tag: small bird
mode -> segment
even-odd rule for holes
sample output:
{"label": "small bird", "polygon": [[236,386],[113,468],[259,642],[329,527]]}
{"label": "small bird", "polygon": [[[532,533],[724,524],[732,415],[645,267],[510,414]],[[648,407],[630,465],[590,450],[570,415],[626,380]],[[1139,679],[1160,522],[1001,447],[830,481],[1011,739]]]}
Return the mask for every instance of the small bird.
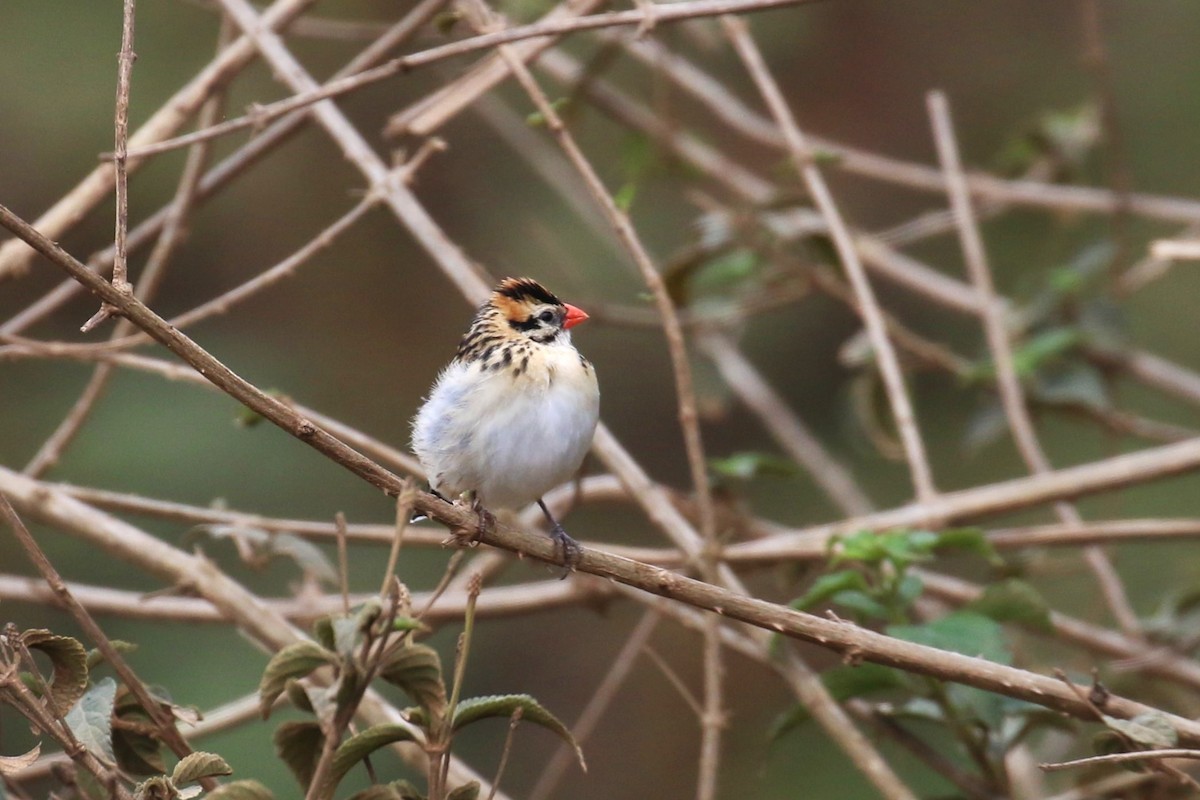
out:
{"label": "small bird", "polygon": [[556,521],[541,498],[546,491],[570,479],[578,470],[591,443],[599,415],[599,390],[594,368],[572,345],[570,329],[589,318],[583,310],[563,302],[531,278],[506,278],[498,284],[487,301],[478,309],[450,364],[441,372],[413,421],[412,445],[434,492],[451,501],[469,493],[485,528],[495,523],[490,509],[515,509],[536,500],[551,526],[550,534],[561,549],[564,563],[570,569],[579,559],[579,546]]}

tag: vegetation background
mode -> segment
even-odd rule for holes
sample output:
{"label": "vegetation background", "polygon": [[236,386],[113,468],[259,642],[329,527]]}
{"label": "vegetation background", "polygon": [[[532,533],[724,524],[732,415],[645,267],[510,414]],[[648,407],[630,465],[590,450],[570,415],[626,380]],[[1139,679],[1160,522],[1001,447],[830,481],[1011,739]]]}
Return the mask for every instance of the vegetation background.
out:
{"label": "vegetation background", "polygon": [[[1014,147],[1048,124],[1080,125],[1079,108],[1111,106],[1118,127],[1085,143],[1069,181],[1186,198],[1200,195],[1200,51],[1194,45],[1200,7],[1191,2],[828,0],[744,16],[801,125],[811,134],[899,159],[937,165],[924,96],[934,88],[947,93],[967,165],[998,172],[1033,163],[1046,149],[1014,162]],[[449,237],[492,276],[531,275],[595,316],[574,338],[601,376],[603,419],[655,480],[685,492],[689,483],[670,364],[661,329],[637,322],[651,311],[644,282],[577,184],[520,88],[506,81],[480,111],[469,109],[437,133],[449,147],[420,168],[414,191]],[[187,332],[240,374],[398,447],[407,448],[410,417],[467,324],[472,309],[390,214],[378,208],[285,281]],[[385,496],[270,425],[240,426],[234,400],[136,371],[118,370],[80,434],[45,477],[49,480],[288,518],[388,523],[394,507]],[[81,179],[113,145],[113,103],[122,6],[116,1],[9,0],[0,14],[0,202],[31,221]],[[167,318],[196,306],[288,256],[362,197],[363,181],[321,130],[311,125],[190,216],[189,233],[150,305]],[[862,324],[845,303],[815,291],[747,315],[736,331],[745,354],[882,509],[913,498],[906,464],[880,454],[854,401],[864,372],[838,355]],[[490,620],[477,631],[466,693],[528,692],[568,723],[579,717],[644,608],[621,596],[609,602]],[[695,715],[652,658],[641,658],[586,747],[590,772],[566,774],[560,797],[689,796],[701,733]],[[813,725],[768,744],[768,730],[792,697],[764,666],[731,655],[727,665],[721,797],[870,797],[870,785]],[[631,219],[658,264],[667,265],[696,240],[700,216],[722,191],[584,101],[564,107],[567,124],[613,192],[632,185]],[[1020,304],[1036,297],[1099,244],[1116,242],[1122,270],[1145,255],[1150,240],[1177,234],[1177,222],[1017,207],[983,227],[997,288]],[[267,658],[228,626],[141,622],[108,616],[101,620],[109,636],[140,643],[132,664],[181,703],[209,709],[252,690]],[[972,446],[991,393],[935,370],[912,370],[908,381],[939,490],[951,491],[1027,474],[1007,436]],[[129,120],[134,129],[212,57],[221,17],[207,2],[139,2]],[[0,357],[0,464],[21,470],[74,403],[93,366],[61,360]],[[788,202],[806,203],[781,153],[738,135],[663,77],[618,53],[602,75],[734,161],[777,183]],[[1121,300],[1117,325],[1128,342],[1189,368],[1200,362],[1194,315],[1200,272],[1184,264]],[[1145,616],[1200,584],[1192,541],[1128,543],[1110,550],[1137,611]],[[825,169],[838,204],[854,229],[881,233],[945,204],[945,197],[851,174],[831,162]],[[758,420],[735,400],[708,361],[694,359],[707,455],[782,452]],[[381,134],[390,115],[446,82],[471,60],[438,63],[354,92],[337,103],[382,154],[395,145]],[[841,514],[802,473],[738,481],[739,497],[755,515],[793,527],[837,519]],[[763,107],[745,71],[712,20],[657,25],[648,36],[690,57],[754,109]],[[987,355],[979,324],[877,279],[883,305],[913,329],[980,363]],[[1025,576],[1058,611],[1110,625],[1091,576],[1072,555],[1037,551]],[[1102,459],[1147,443],[1103,430],[1094,420],[1051,410],[1038,418],[1043,445],[1056,468]],[[1086,518],[1193,516],[1200,478],[1188,475],[1080,502]],[[139,591],[161,590],[159,581],[36,524],[38,538],[68,580]],[[250,723],[205,742],[237,770],[289,797],[296,785],[270,749],[271,723]],[[585,505],[568,522],[577,539],[660,546],[652,525],[621,503]],[[686,288],[711,304],[753,293],[790,265],[757,260],[751,265],[722,262]],[[184,157],[180,150],[152,159],[129,183],[133,224],[171,200]],[[266,596],[284,595],[300,582],[297,564],[281,559],[258,571],[240,562],[227,541],[203,546],[227,573]],[[504,788],[525,797],[560,742],[533,729],[519,731]],[[663,624],[652,648],[696,694],[703,677],[698,633]],[[1113,389],[1114,405],[1175,426],[1193,427],[1196,409],[1124,381]],[[109,331],[78,333],[97,303],[83,294],[24,334],[44,341],[100,341]],[[26,276],[0,282],[0,325],[63,280],[62,274],[39,260]],[[288,45],[319,80],[348,60],[364,42],[295,34]],[[227,117],[287,94],[257,59],[229,87]],[[411,3],[325,0],[310,17],[389,24]],[[112,244],[112,199],[59,239],[79,258]],[[435,586],[451,552],[406,548],[398,574],[415,591]],[[950,276],[965,280],[953,228],[905,249]],[[75,634],[71,618],[47,605],[4,599],[0,618]],[[456,742],[456,753],[486,775],[499,756],[502,722]],[[946,796],[947,782],[895,746],[883,749],[919,794]],[[756,592],[786,602],[810,580],[784,569],[751,573]],[[378,586],[383,549],[355,547],[348,568],[354,591]],[[33,574],[17,544],[0,535],[0,573]],[[1105,58],[1089,65],[1084,21],[1091,12],[1102,19]],[[138,517],[137,525],[179,544],[192,525]],[[509,0],[498,7],[515,21],[533,20],[547,9],[539,0]],[[564,38],[565,50],[587,60],[601,49],[592,33]],[[15,718],[0,709],[5,754],[27,740]],[[500,582],[553,578],[537,562],[515,565]],[[1038,509],[987,521],[1003,527],[1050,520],[1049,511]],[[984,579],[984,562],[964,556],[936,566]],[[458,625],[447,625],[428,640],[451,661]],[[461,35],[428,26],[411,49],[424,49]],[[215,141],[213,158],[228,154],[247,139],[245,131]],[[1093,662],[1078,655],[1051,659],[1084,675]],[[804,646],[815,667],[835,665],[837,656]],[[1035,664],[1047,645],[1029,639],[1022,656]],[[566,202],[554,183],[576,185]],[[383,776],[410,774],[384,762]],[[551,98],[564,90],[543,78]],[[144,255],[130,261],[135,282]]]}

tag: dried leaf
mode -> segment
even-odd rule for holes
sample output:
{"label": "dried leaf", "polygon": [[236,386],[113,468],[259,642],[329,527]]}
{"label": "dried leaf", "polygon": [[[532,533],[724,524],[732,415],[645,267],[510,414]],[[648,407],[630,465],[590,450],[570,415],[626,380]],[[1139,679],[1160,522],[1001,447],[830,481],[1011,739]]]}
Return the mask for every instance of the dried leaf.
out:
{"label": "dried leaf", "polygon": [[70,637],[58,635],[43,629],[24,630],[20,635],[20,640],[28,649],[42,652],[50,659],[52,666],[52,677],[50,681],[50,691],[55,712],[63,715],[81,698],[87,689],[88,681],[87,651],[79,641]]}
{"label": "dried leaf", "polygon": [[171,776],[171,781],[178,787],[209,777],[230,775],[233,771],[227,762],[218,755],[201,751],[197,751],[187,755],[176,764]]}
{"label": "dried leaf", "polygon": [[40,756],[40,742],[29,751],[19,756],[0,756],[0,775],[12,776],[37,762]]}

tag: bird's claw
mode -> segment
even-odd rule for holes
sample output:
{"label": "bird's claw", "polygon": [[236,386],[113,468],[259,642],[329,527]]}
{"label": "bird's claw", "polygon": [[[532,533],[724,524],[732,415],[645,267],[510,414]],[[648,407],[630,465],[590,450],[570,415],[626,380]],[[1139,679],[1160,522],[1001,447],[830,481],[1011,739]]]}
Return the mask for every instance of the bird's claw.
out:
{"label": "bird's claw", "polygon": [[555,523],[551,529],[549,534],[560,550],[564,569],[560,579],[565,579],[578,565],[582,556],[582,548],[573,538],[568,535],[561,524]]}
{"label": "bird's claw", "polygon": [[493,532],[496,526],[496,518],[489,510],[481,505],[476,504],[475,510],[478,516],[478,525],[473,536],[472,541],[477,543],[485,537]]}

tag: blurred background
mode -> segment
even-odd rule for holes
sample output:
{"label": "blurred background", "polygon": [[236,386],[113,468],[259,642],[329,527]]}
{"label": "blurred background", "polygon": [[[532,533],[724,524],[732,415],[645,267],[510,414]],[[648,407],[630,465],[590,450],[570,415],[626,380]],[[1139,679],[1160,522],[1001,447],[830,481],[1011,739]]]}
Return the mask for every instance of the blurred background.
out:
{"label": "blurred background", "polygon": [[[1200,186],[1200,52],[1194,45],[1200,7],[1186,0],[1097,3],[1108,56],[1101,67],[1088,66],[1084,3],[1000,0],[970,2],[830,0],[746,17],[800,124],[811,134],[899,159],[935,165],[924,94],[946,91],[967,165],[1016,176],[1053,152],[1058,178],[1101,187],[1122,179],[1136,192],[1194,198]],[[636,271],[518,89],[506,83],[437,132],[449,147],[420,169],[413,190],[448,236],[492,276],[530,275],[595,317],[574,338],[601,376],[603,420],[655,479],[686,492],[688,478],[666,348]],[[472,309],[390,214],[380,207],[279,285],[187,332],[238,373],[400,448],[408,447],[409,420],[468,323]],[[239,426],[237,404],[220,394],[121,369],[48,480],[284,517],[387,523],[392,501],[270,425]],[[5,2],[0,38],[0,202],[32,221],[87,174],[113,145],[112,116],[122,6],[117,0]],[[320,129],[311,124],[196,211],[152,305],[165,318],[188,310],[284,259],[359,200],[364,182]],[[906,503],[913,492],[904,464],[881,454],[864,369],[838,355],[861,327],[845,304],[814,290],[750,313],[734,330],[747,356],[883,509]],[[603,678],[642,608],[622,600],[600,609],[582,608],[489,621],[478,630],[466,693],[528,692],[570,725]],[[590,773],[569,772],[557,797],[689,796],[700,734],[693,715],[659,670],[643,659],[586,749]],[[718,208],[741,209],[722,189],[580,98],[563,107],[568,124],[614,194],[623,188],[638,232],[663,270],[681,265]],[[766,731],[789,697],[764,669],[734,657],[729,666],[724,797],[869,797],[862,779],[813,727],[766,747]],[[1144,255],[1149,240],[1178,233],[1179,224],[1020,207],[987,222],[984,231],[998,288],[1021,305],[1044,296],[1064,272],[1084,274],[1116,253],[1122,270]],[[210,708],[252,690],[267,658],[227,627],[136,623],[105,617],[108,635],[140,643],[132,662],[182,704]],[[939,489],[953,490],[1026,474],[1007,437],[986,434],[990,394],[954,376],[914,368],[908,378]],[[670,122],[778,186],[780,207],[806,203],[780,152],[738,135],[665,79],[585,34],[561,47]],[[138,6],[130,120],[132,131],[212,58],[221,20],[206,3],[144,0]],[[91,374],[92,364],[0,356],[0,464],[21,470],[70,408]],[[1187,263],[1108,307],[1113,336],[1189,367],[1200,359],[1194,308],[1200,275]],[[945,204],[942,197],[849,174],[832,161],[826,171],[839,205],[854,228],[881,233]],[[473,62],[441,61],[352,94],[338,103],[386,160],[403,145],[382,135],[387,119]],[[759,423],[737,403],[709,363],[695,358],[708,456],[780,452]],[[1167,594],[1195,587],[1200,567],[1185,543],[1113,550],[1139,611],[1150,614]],[[828,521],[840,515],[803,474],[785,472],[736,481],[729,487],[755,514],[789,526]],[[754,294],[791,267],[757,253],[747,262],[718,261],[672,282],[678,298],[703,311]],[[692,59],[761,114],[763,105],[715,23],[659,24],[651,37]],[[986,355],[977,324],[877,279],[884,305],[912,328],[971,360]],[[1038,419],[1054,465],[1079,464],[1145,445],[1145,439],[1112,434],[1083,416],[1049,411]],[[162,589],[157,581],[40,525],[33,529],[69,580],[136,590]],[[1192,514],[1199,480],[1183,477],[1081,503],[1086,516],[1165,516]],[[296,786],[270,749],[272,723],[253,723],[204,744],[285,798]],[[1055,608],[1104,622],[1090,576],[1073,560],[1055,554],[1034,577]],[[597,504],[570,517],[576,538],[661,546],[660,534],[629,508]],[[170,201],[185,157],[178,151],[153,159],[130,180],[131,225]],[[281,596],[300,581],[296,564],[280,560],[257,572],[239,563],[229,543],[212,543],[205,551],[258,594]],[[519,732],[504,786],[515,798],[526,794],[559,742],[533,728]],[[368,40],[298,33],[287,40],[318,81],[350,59]],[[63,281],[57,269],[39,260],[25,276],[0,282],[0,325]],[[78,333],[97,303],[82,295],[21,335],[70,342],[101,342],[111,330]],[[368,34],[397,19],[411,2],[316,2],[309,17],[359,23]],[[1195,411],[1136,385],[1105,387],[1119,407],[1182,427],[1194,424]],[[286,95],[267,66],[255,61],[229,88],[227,117]],[[696,692],[701,674],[697,635],[662,624],[653,645]],[[112,244],[111,198],[60,240],[80,259]],[[905,251],[960,281],[964,274],[953,231],[913,243]],[[415,591],[437,583],[450,551],[406,550],[399,574]],[[503,723],[463,736],[457,752],[486,775],[498,759]],[[75,633],[68,617],[43,606],[4,601],[2,620]],[[350,576],[356,591],[378,586],[382,551],[353,551]],[[753,576],[764,597],[794,597],[798,575],[781,570]],[[0,536],[0,572],[30,575],[30,565],[8,536]],[[187,525],[129,517],[165,540],[180,543]],[[1120,138],[1103,144],[1093,129],[1107,96]],[[429,26],[409,49],[430,48],[466,32]],[[513,20],[533,20],[547,9],[537,0],[501,4]],[[945,787],[898,754],[900,770],[930,794]],[[24,742],[22,727],[0,710],[6,754]],[[450,626],[429,639],[449,661],[458,627]],[[216,141],[214,160],[235,151],[249,136],[243,132]],[[540,566],[516,565],[503,581],[549,576]],[[1007,517],[1002,524],[1049,520],[1045,510]],[[551,98],[568,91],[539,72]],[[406,775],[404,767],[384,763],[381,775]],[[135,282],[146,254],[130,259]],[[818,666],[830,657],[806,648]]]}

